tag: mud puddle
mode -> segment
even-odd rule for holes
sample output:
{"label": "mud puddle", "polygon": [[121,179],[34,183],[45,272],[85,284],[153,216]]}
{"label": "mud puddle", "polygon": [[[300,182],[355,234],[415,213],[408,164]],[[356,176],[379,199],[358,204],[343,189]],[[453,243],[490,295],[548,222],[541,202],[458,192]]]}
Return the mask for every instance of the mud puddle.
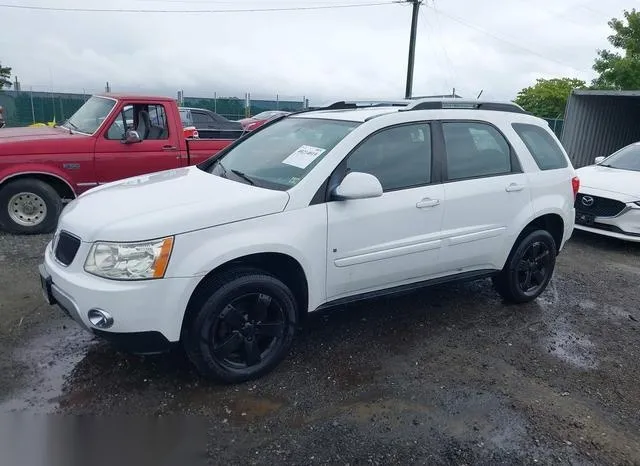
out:
{"label": "mud puddle", "polygon": [[0,414],[18,411],[29,414],[45,414],[54,412],[58,406],[59,398],[62,394],[65,381],[75,366],[84,358],[91,343],[93,337],[74,323],[65,322],[61,319],[46,327],[36,330],[36,336],[26,341],[24,345],[13,350],[12,359],[25,368],[23,388],[11,394],[0,403]]}

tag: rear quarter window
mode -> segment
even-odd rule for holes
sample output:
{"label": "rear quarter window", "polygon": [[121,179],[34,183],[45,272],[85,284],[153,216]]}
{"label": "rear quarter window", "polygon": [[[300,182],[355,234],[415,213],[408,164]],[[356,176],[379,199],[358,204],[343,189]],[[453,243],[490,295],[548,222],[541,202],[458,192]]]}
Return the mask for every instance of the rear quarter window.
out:
{"label": "rear quarter window", "polygon": [[519,123],[513,123],[512,126],[524,143],[533,157],[536,163],[541,170],[549,170],[565,168],[568,166],[567,159],[558,144],[548,131],[538,126],[529,124]]}

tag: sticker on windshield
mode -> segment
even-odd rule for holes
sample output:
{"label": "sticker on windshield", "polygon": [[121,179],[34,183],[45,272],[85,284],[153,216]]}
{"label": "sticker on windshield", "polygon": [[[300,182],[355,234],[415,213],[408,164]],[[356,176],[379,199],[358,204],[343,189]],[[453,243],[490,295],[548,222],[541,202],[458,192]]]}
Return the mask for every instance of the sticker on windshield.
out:
{"label": "sticker on windshield", "polygon": [[305,169],[308,166],[318,157],[326,150],[324,149],[306,145],[302,145],[297,149],[285,159],[282,162],[282,163],[297,167],[301,169]]}

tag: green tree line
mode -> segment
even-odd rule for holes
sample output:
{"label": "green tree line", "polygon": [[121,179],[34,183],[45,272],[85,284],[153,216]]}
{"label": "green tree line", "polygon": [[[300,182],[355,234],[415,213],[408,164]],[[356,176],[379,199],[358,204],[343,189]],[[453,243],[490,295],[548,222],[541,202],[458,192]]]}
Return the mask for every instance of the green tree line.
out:
{"label": "green tree line", "polygon": [[633,9],[629,11],[624,10],[622,19],[612,18],[607,25],[613,30],[607,39],[614,50],[597,50],[597,56],[592,67],[597,74],[596,78],[589,84],[582,80],[568,77],[548,79],[537,79],[534,84],[519,91],[514,101],[528,111],[539,117],[550,118],[563,118],[568,98],[573,89],[616,90],[635,90],[640,89],[640,12]]}

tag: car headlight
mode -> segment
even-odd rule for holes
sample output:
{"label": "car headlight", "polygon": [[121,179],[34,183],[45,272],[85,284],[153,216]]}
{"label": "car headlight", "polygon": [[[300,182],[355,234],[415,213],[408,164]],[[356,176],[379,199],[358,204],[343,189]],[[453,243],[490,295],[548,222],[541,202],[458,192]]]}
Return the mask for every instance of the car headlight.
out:
{"label": "car headlight", "polygon": [[94,243],[90,250],[84,266],[85,271],[98,276],[116,280],[134,280],[163,278],[167,269],[174,242],[174,237],[168,237],[163,239],[132,243],[121,243],[99,242]]}

